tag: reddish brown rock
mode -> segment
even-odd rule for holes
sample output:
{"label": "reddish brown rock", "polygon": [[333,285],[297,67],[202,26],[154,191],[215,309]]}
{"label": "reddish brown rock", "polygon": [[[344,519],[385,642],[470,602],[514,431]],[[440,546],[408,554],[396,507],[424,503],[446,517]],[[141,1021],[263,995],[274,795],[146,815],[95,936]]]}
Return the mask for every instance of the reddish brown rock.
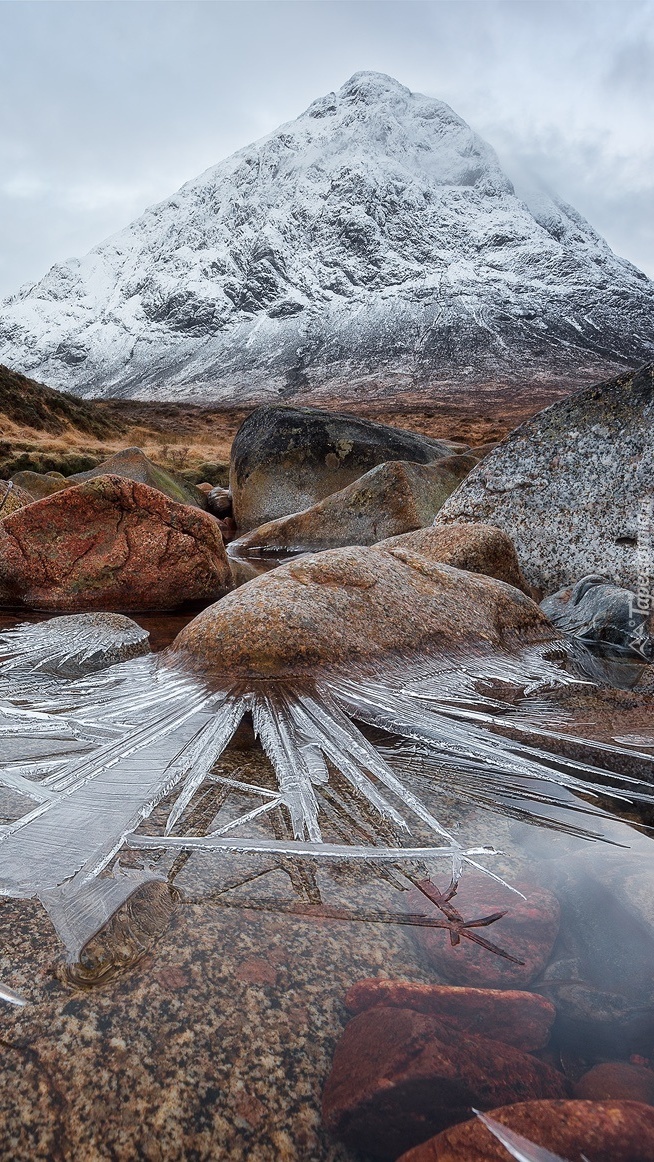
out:
{"label": "reddish brown rock", "polygon": [[0,520],[3,520],[12,513],[28,505],[33,503],[34,498],[26,491],[12,481],[0,480]]}
{"label": "reddish brown rock", "polygon": [[564,1097],[566,1089],[565,1079],[549,1066],[511,1046],[480,1036],[456,1032],[436,1017],[406,1009],[375,1007],[356,1016],[347,1026],[335,1052],[332,1069],[323,1094],[323,1117],[326,1127],[350,1146],[390,1162],[405,1150],[447,1127],[468,1118],[472,1107],[483,1109],[531,1099]]}
{"label": "reddish brown rock", "polygon": [[[565,1159],[576,1162],[582,1154],[594,1162],[654,1162],[654,1111],[651,1107],[630,1101],[610,1101],[602,1102],[553,1100],[549,1101],[531,1101],[488,1111],[494,1119],[536,1144]],[[507,1162],[508,1152],[485,1126],[477,1118],[445,1131],[402,1155],[396,1162]]]}
{"label": "reddish brown rock", "polygon": [[556,1014],[554,1004],[539,995],[523,991],[463,988],[443,985],[431,985],[374,979],[357,981],[346,994],[345,1003],[350,1012],[358,1013],[378,1006],[405,1008],[439,1017],[455,1031],[466,1033],[477,1033],[527,1051],[539,1049],[546,1045]]}
{"label": "reddish brown rock", "polygon": [[[461,522],[448,525],[436,525],[380,542],[386,548],[407,548],[417,551],[433,561],[439,561],[457,568],[493,577],[506,582],[527,593],[531,596],[532,592],[522,574],[514,546],[509,536],[504,531],[487,524],[477,524]],[[448,462],[444,460],[439,467]]]}
{"label": "reddish brown rock", "polygon": [[575,1097],[594,1101],[613,1100],[629,1100],[654,1105],[654,1071],[644,1066],[617,1061],[604,1063],[595,1066],[580,1078],[574,1088]]}
{"label": "reddish brown rock", "polygon": [[157,490],[116,476],[103,476],[47,497],[9,516],[0,526],[0,604],[58,611],[168,609],[190,600],[208,600],[220,596],[232,579],[220,531],[213,517],[189,506],[176,503]]}
{"label": "reddish brown rock", "polygon": [[305,675],[315,678],[315,665],[326,667],[347,663],[349,675],[370,670],[371,661],[403,651],[431,652],[434,656],[450,656],[470,643],[477,649],[509,649],[532,642],[555,642],[561,639],[534,602],[518,591],[492,579],[431,562],[421,554],[402,549],[387,551],[379,548],[349,547],[301,557],[260,576],[199,615],[179,633],[168,653],[173,662],[224,681],[225,673],[247,678]]}
{"label": "reddish brown rock", "polygon": [[[544,887],[523,883],[514,884],[526,899],[483,875],[464,875],[453,903],[466,920],[481,918],[505,910],[507,914],[488,927],[476,931],[523,964],[516,964],[466,939],[453,947],[447,932],[441,929],[416,926],[413,930],[431,965],[452,984],[479,987],[505,989],[525,987],[540,974],[548,962],[559,928],[560,909],[556,897]],[[438,916],[439,912],[419,890],[413,889],[407,896],[407,910],[417,913]]]}

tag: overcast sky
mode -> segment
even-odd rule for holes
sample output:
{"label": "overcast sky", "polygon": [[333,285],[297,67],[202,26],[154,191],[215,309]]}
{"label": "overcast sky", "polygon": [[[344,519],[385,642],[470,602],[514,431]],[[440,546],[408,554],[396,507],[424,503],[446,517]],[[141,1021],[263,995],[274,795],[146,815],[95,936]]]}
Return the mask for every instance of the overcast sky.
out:
{"label": "overcast sky", "polygon": [[183,0],[77,0],[0,0],[0,295],[42,276],[52,263],[82,253],[210,165],[299,114],[316,97],[341,86],[355,70],[372,69],[391,74],[411,88],[445,100],[496,148],[510,177],[527,167],[582,212],[617,251],[654,276],[654,0],[441,0],[237,0],[230,2]]}

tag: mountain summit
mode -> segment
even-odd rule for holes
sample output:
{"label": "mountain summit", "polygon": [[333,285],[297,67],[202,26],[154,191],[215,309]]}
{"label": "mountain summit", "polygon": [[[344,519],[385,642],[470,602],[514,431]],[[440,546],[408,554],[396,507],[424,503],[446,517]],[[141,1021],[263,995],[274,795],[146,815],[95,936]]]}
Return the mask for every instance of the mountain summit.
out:
{"label": "mountain summit", "polygon": [[249,401],[274,397],[337,395],[343,398],[454,386],[547,382],[576,385],[646,361],[654,356],[654,283],[612,249],[572,207],[543,194],[531,208],[516,195],[492,148],[443,102],[414,93],[386,75],[356,73],[339,91],[317,99],[301,116],[202,174],[83,257],[55,265],[42,280],[0,303],[0,362],[78,394]]}

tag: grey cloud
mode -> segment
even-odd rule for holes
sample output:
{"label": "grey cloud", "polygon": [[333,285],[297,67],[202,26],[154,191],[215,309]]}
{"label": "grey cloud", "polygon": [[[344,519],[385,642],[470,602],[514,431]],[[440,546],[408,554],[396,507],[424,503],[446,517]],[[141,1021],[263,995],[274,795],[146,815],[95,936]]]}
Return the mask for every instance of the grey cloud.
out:
{"label": "grey cloud", "polygon": [[0,294],[41,276],[53,262],[83,252],[208,166],[301,112],[317,96],[341,85],[353,71],[369,68],[389,73],[412,88],[446,100],[498,149],[508,168],[526,164],[591,220],[617,250],[654,275],[652,234],[654,171],[651,126],[654,121],[654,72],[648,62],[654,39],[654,6],[649,0],[540,2],[489,0],[301,2],[199,3],[195,1],[100,3],[0,3],[0,38],[4,48],[0,87]]}

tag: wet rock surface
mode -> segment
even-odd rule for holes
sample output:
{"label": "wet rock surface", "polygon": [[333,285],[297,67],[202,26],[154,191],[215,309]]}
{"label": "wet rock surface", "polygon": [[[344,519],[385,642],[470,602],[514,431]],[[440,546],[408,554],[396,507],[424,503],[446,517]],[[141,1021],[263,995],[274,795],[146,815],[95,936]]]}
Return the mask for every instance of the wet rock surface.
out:
{"label": "wet rock surface", "polygon": [[652,532],[651,478],[654,471],[654,365],[650,364],[640,370],[584,390],[556,404],[521,425],[473,471],[438,514],[438,524],[468,520],[492,523],[507,532],[514,541],[527,581],[549,594],[593,572],[608,575],[614,583],[629,589],[637,588],[639,571],[636,547]]}
{"label": "wet rock surface", "polygon": [[471,1107],[486,1109],[511,1102],[566,1096],[566,1080],[549,1066],[515,1048],[483,1036],[456,1032],[440,1018],[411,1010],[379,1006],[361,1013],[349,1023],[335,1051],[333,1065],[323,1096],[323,1116],[326,1126],[348,1144],[383,1159],[394,1160],[401,1152],[468,1116]]}
{"label": "wet rock surface", "polygon": [[219,518],[224,519],[228,517],[232,517],[232,502],[229,490],[220,486],[212,487],[206,494],[207,498],[207,508],[213,515]]}
{"label": "wet rock surface", "polygon": [[100,476],[23,508],[3,521],[0,533],[0,600],[4,605],[56,611],[162,609],[173,608],[189,600],[216,599],[232,580],[220,532],[213,517],[189,506],[175,503],[154,488],[115,476]]}
{"label": "wet rock surface", "polygon": [[547,1043],[556,1012],[553,1004],[537,994],[514,990],[504,991],[489,989],[462,988],[443,985],[428,985],[374,978],[357,982],[346,992],[345,1003],[349,1011],[356,1014],[379,1006],[408,1009],[437,1017],[456,1032],[477,1033],[527,1051],[540,1049]]}
{"label": "wet rock surface", "polygon": [[533,596],[522,574],[515,549],[511,540],[505,533],[491,525],[462,522],[443,526],[437,525],[388,539],[379,543],[379,547],[390,549],[405,548],[415,550],[434,562],[441,562],[456,568],[493,577],[512,585]]}
{"label": "wet rock surface", "polygon": [[[492,930],[479,932],[512,957],[524,963],[513,963],[468,940],[453,947],[447,932],[434,928],[420,927],[414,928],[414,936],[421,946],[428,961],[447,981],[455,985],[486,988],[512,989],[526,986],[536,979],[548,963],[559,929],[560,908],[556,897],[545,888],[524,882],[512,884],[526,899],[483,876],[471,875],[463,878],[453,903],[466,916],[484,917],[506,910],[506,915],[492,924]],[[421,892],[415,889],[408,893],[407,908],[411,912],[429,914],[429,902]]]}
{"label": "wet rock surface", "polygon": [[541,607],[549,619],[566,633],[596,643],[603,643],[636,650],[649,662],[654,656],[654,613],[648,607],[648,602],[642,602],[645,608],[639,609],[638,595],[632,591],[612,585],[607,578],[599,575],[591,575],[579,580],[575,585],[564,588],[541,602]]}
{"label": "wet rock surface", "polygon": [[[576,1160],[582,1153],[596,1162],[651,1162],[654,1157],[654,1113],[646,1106],[633,1102],[556,1101],[529,1101],[489,1112],[494,1119],[515,1132],[564,1159]],[[420,1146],[405,1153],[397,1162],[504,1162],[509,1154],[478,1118],[446,1131]]]}
{"label": "wet rock surface", "polygon": [[455,445],[349,415],[317,409],[278,406],[259,408],[250,415],[238,431],[232,447],[230,482],[235,517],[239,530],[246,532],[272,520],[304,510],[327,496],[344,488],[374,467],[390,460],[426,464],[445,458],[457,449]]}
{"label": "wet rock surface", "polygon": [[348,545],[370,545],[382,539],[430,525],[440,507],[458,484],[458,478],[437,464],[426,465],[391,460],[374,468],[348,486],[305,510],[267,523],[238,539],[234,550],[242,554],[285,550],[296,551],[312,551]]}
{"label": "wet rock surface", "polygon": [[575,1098],[595,1101],[614,1100],[629,1100],[654,1105],[654,1071],[644,1066],[615,1061],[598,1064],[582,1076],[573,1089]]}

